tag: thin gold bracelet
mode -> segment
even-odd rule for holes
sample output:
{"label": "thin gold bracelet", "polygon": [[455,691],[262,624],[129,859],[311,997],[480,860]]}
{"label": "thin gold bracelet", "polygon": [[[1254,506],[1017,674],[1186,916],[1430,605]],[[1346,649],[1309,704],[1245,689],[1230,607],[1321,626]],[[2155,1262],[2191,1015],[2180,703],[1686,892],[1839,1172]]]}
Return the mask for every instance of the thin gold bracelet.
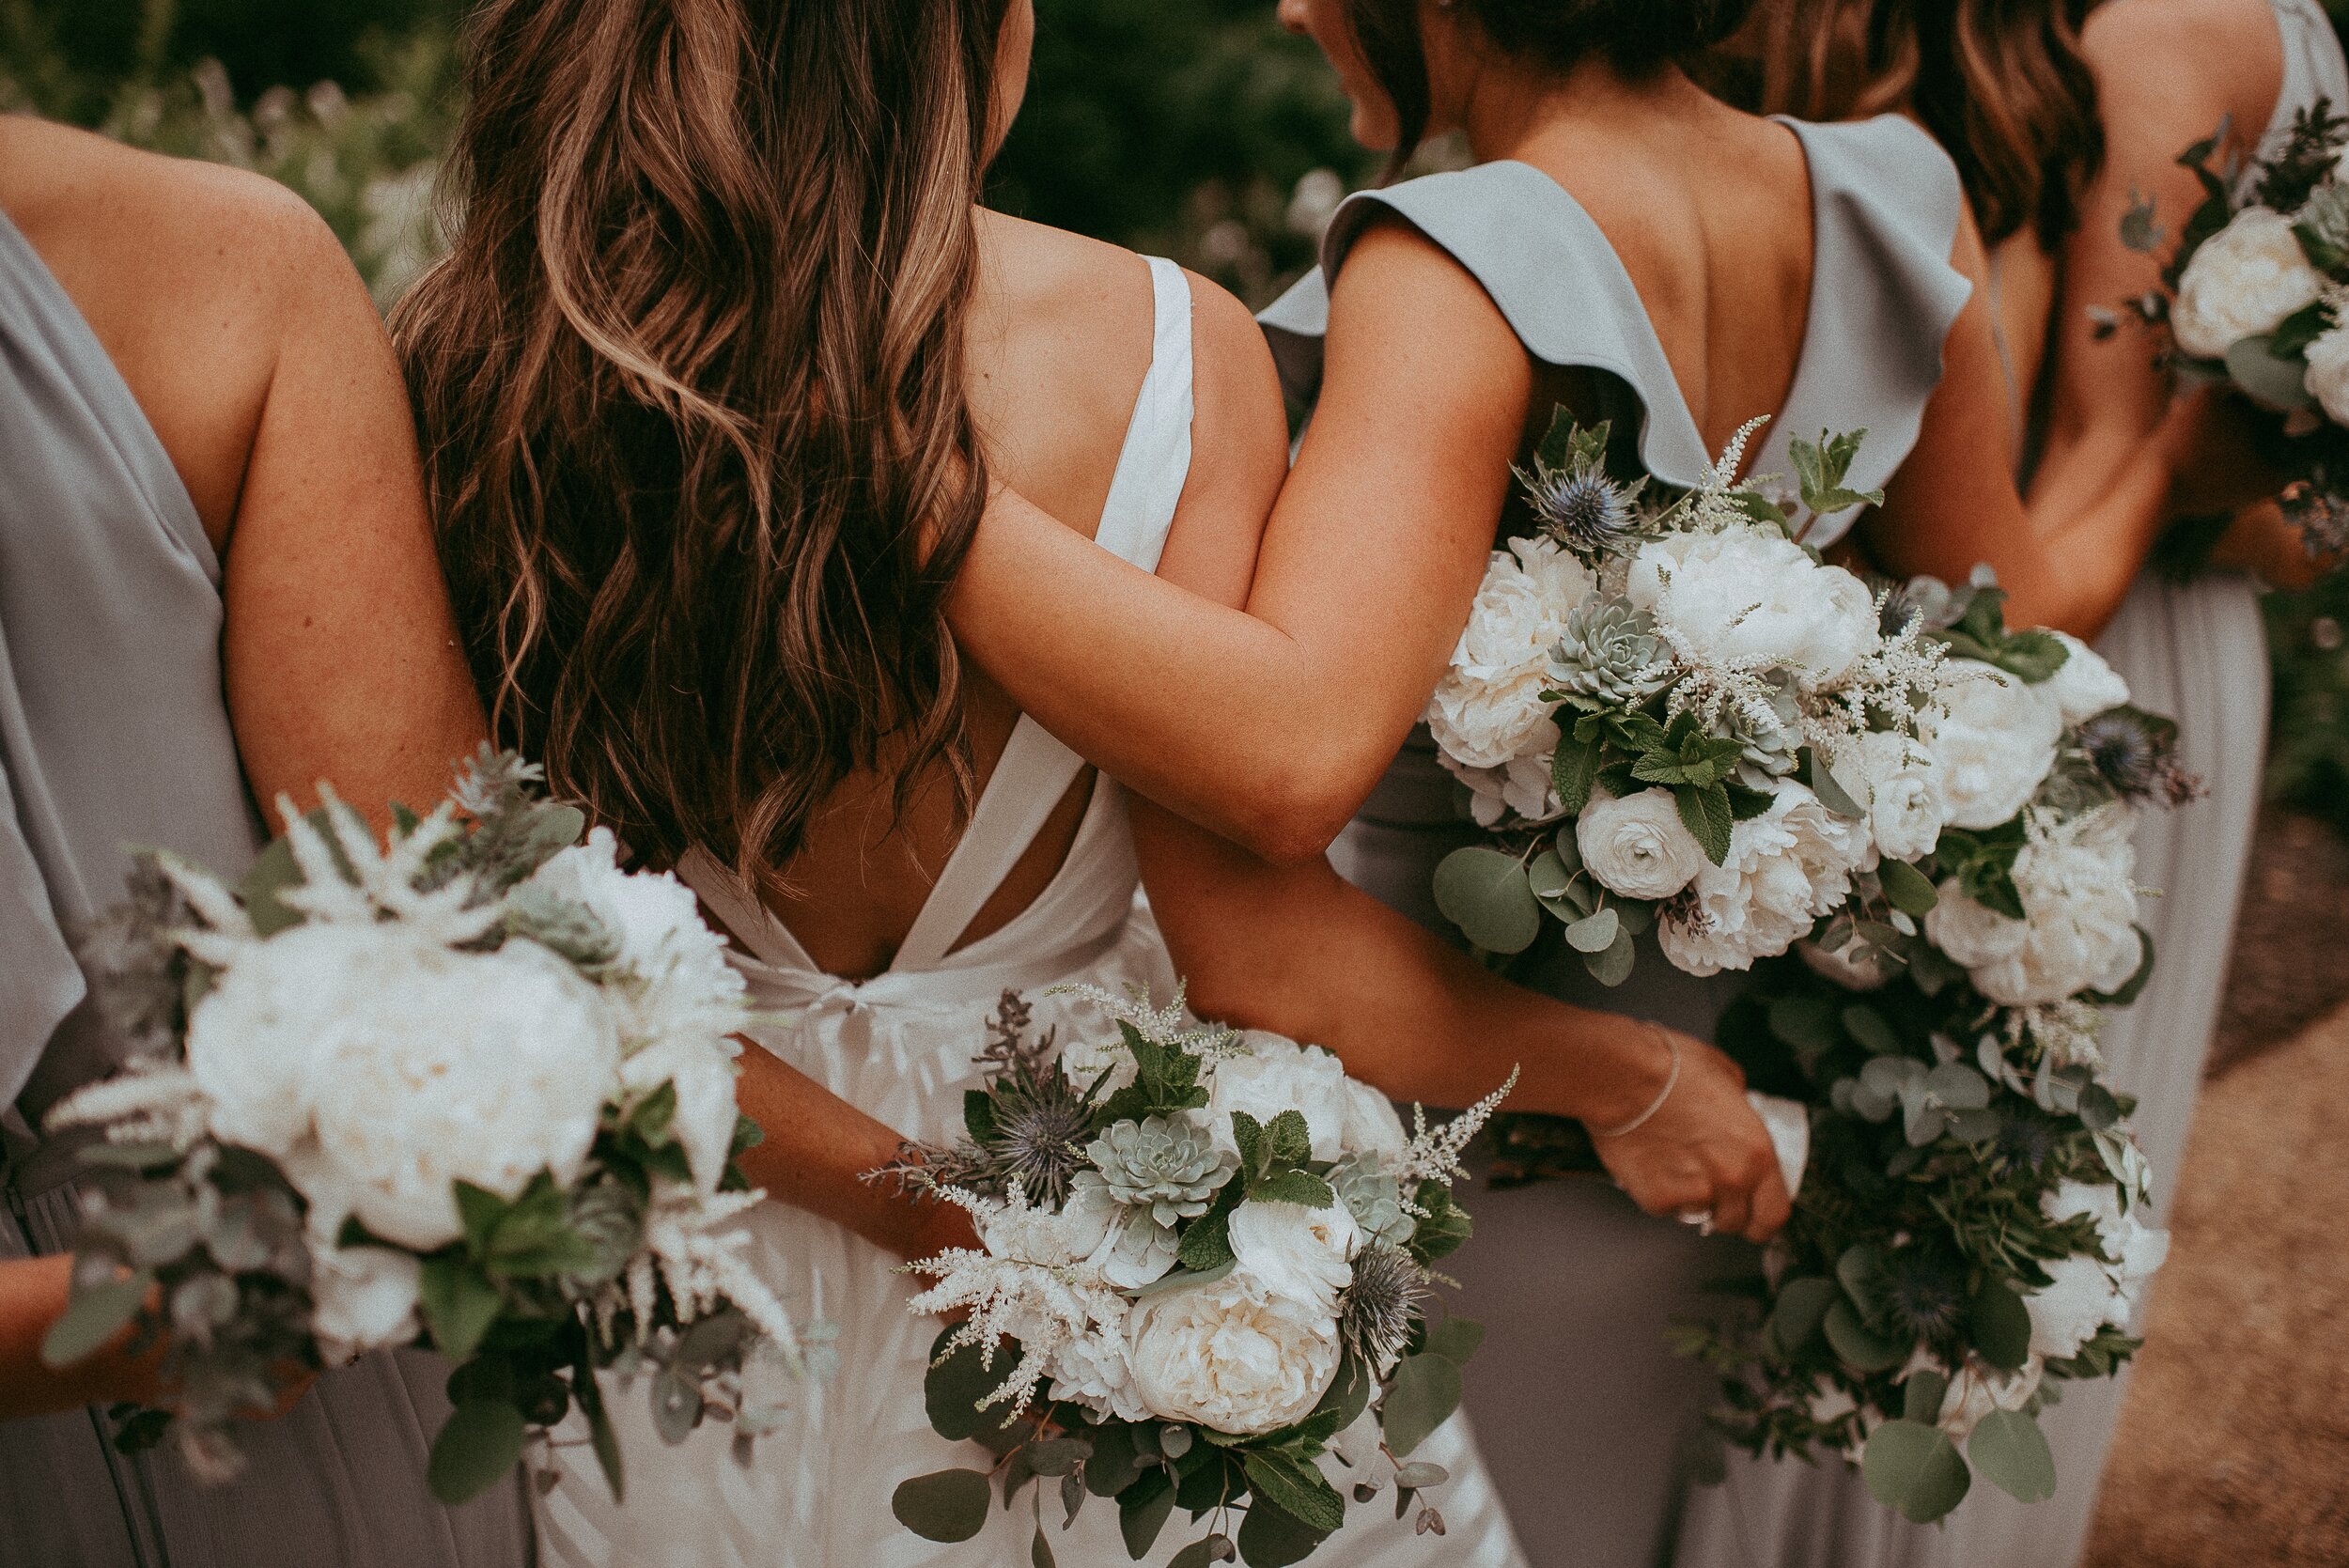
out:
{"label": "thin gold bracelet", "polygon": [[1606,1130],[1593,1129],[1593,1137],[1602,1139],[1613,1139],[1626,1136],[1639,1129],[1658,1113],[1675,1089],[1683,1066],[1683,1051],[1677,1038],[1652,1021],[1645,1021],[1644,1026],[1650,1034],[1666,1046],[1670,1055],[1670,1067],[1663,1086],[1647,1108],[1620,1127]]}

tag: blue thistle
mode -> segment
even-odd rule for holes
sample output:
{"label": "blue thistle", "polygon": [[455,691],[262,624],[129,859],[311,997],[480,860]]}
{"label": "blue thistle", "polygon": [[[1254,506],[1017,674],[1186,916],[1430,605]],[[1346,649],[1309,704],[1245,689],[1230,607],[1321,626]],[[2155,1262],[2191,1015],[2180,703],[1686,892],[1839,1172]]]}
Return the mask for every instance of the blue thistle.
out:
{"label": "blue thistle", "polygon": [[1626,552],[1643,530],[1635,504],[1645,481],[1626,487],[1611,480],[1597,462],[1578,460],[1561,469],[1538,460],[1532,474],[1519,470],[1518,476],[1527,489],[1529,504],[1543,530],[1576,554],[1588,558]]}
{"label": "blue thistle", "polygon": [[2076,741],[2100,779],[2119,796],[2129,800],[2157,800],[2174,806],[2188,802],[2202,793],[2199,782],[2184,769],[2177,757],[2178,732],[2175,723],[2124,706],[2092,717],[2080,725]]}

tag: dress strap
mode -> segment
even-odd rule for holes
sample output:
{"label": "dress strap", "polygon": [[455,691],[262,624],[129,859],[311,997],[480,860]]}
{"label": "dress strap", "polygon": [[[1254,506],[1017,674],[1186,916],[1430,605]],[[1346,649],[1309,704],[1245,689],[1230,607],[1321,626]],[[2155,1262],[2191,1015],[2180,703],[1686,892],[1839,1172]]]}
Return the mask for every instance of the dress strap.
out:
{"label": "dress strap", "polygon": [[[1149,258],[1155,303],[1153,359],[1139,394],[1095,541],[1132,565],[1156,571],[1190,467],[1193,390],[1190,294],[1181,268],[1162,258]],[[960,840],[896,955],[892,970],[917,970],[939,967],[1020,859],[1085,766],[1081,758],[1025,714],[1018,722]]]}

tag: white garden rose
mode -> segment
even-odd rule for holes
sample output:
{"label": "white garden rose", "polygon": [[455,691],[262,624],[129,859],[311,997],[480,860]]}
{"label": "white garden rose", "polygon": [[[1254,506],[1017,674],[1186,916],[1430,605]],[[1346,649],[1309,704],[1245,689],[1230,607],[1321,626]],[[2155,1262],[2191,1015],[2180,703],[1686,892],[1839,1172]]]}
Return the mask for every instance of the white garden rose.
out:
{"label": "white garden rose", "polygon": [[1911,862],[1932,852],[1950,815],[1950,803],[1933,751],[1921,740],[1888,732],[1869,732],[1851,738],[1831,766],[1836,781],[1852,800],[1866,810],[1871,847],[1863,856],[1861,870],[1873,870],[1879,858]]}
{"label": "white garden rose", "polygon": [[451,1184],[460,1179],[511,1200],[542,1170],[566,1186],[577,1178],[593,1143],[603,1105],[615,1093],[619,1040],[599,993],[567,961],[527,940],[510,939],[495,954],[469,954],[387,939],[381,928],[355,933],[379,952],[368,992],[348,996],[315,1052],[314,1132],[319,1157],[345,1178],[352,1213],[374,1234],[405,1246],[429,1251],[461,1234]]}
{"label": "white garden rose", "polygon": [[2321,298],[2325,280],[2309,261],[2288,218],[2270,209],[2252,205],[2236,213],[2226,228],[2199,246],[2180,280],[2170,316],[2179,349],[2197,358],[2220,359],[2241,339],[2271,333],[2288,318]]}
{"label": "white garden rose", "polygon": [[2307,368],[2304,379],[2305,388],[2319,403],[2327,417],[2337,425],[2349,425],[2349,327],[2335,327],[2318,337],[2306,349]]}
{"label": "white garden rose", "polygon": [[2044,1376],[2044,1360],[2033,1353],[2015,1372],[2003,1372],[1971,1355],[1950,1378],[1936,1422],[1953,1442],[1964,1443],[1983,1418],[1997,1411],[2019,1411],[2028,1407]]}
{"label": "white garden rose", "polygon": [[350,1213],[384,1239],[428,1251],[461,1234],[451,1184],[459,1178],[511,1199],[542,1169],[567,1183],[576,1177],[593,1141],[603,1103],[617,1090],[618,1036],[600,995],[564,960],[529,940],[511,939],[496,953],[459,953],[390,925],[360,926],[320,921],[256,946],[230,967],[190,1020],[189,1067],[214,1102],[215,1134],[280,1158],[323,1223]]}
{"label": "white garden rose", "polygon": [[1234,1149],[1231,1114],[1240,1110],[1267,1127],[1282,1112],[1293,1110],[1302,1113],[1309,1127],[1313,1160],[1332,1162],[1346,1151],[1344,1141],[1352,1102],[1342,1062],[1320,1047],[1304,1047],[1276,1034],[1250,1030],[1240,1036],[1247,1054],[1216,1059],[1209,1071],[1208,1129],[1220,1148]]}
{"label": "white garden rose", "polygon": [[1832,685],[1880,643],[1875,598],[1859,579],[1841,567],[1822,566],[1792,540],[1742,529],[1715,534],[1677,534],[1645,544],[1631,564],[1626,596],[1686,643],[1697,657],[1718,668],[1784,669],[1811,689]]}
{"label": "white garden rose", "polygon": [[2142,964],[2143,946],[2136,928],[2137,908],[2130,813],[2111,808],[2035,834],[2018,856],[2012,875],[2027,917],[2018,922],[1987,909],[1950,882],[1926,922],[1927,937],[1969,972],[1976,988],[1992,1001],[2009,1006],[2048,1005],[2086,990],[2111,992],[2123,987]]}
{"label": "white garden rose", "polygon": [[1734,827],[1727,862],[1719,866],[1706,862],[1693,883],[1696,919],[1668,918],[1657,923],[1658,939],[1668,958],[1679,969],[1699,976],[1750,969],[1757,959],[1781,955],[1810,932],[1816,920],[1843,903],[1867,843],[1864,828],[1831,814],[1808,788],[1791,780],[1780,780],[1768,810]]}
{"label": "white garden rose", "polygon": [[2067,632],[2049,632],[2066,647],[2068,657],[2062,666],[2040,688],[2042,694],[2057,706],[2062,726],[2072,728],[2099,714],[2128,704],[2131,694],[2126,681],[2092,647]]}
{"label": "white garden rose", "polygon": [[1921,717],[1920,729],[1934,757],[1952,826],[1974,831],[1992,829],[2009,821],[2029,802],[2054,766],[2063,725],[2060,710],[2042,691],[2009,673],[1977,660],[1951,660],[1935,706]]}
{"label": "white garden rose", "polygon": [[1619,800],[1596,790],[1576,825],[1576,843],[1587,869],[1607,889],[1630,899],[1661,900],[1680,893],[1707,863],[1703,848],[1682,820],[1672,793],[1661,788],[1650,788]]}
{"label": "white garden rose", "polygon": [[1394,1104],[1385,1094],[1358,1079],[1347,1078],[1342,1082],[1346,1109],[1339,1142],[1346,1155],[1400,1160],[1408,1148],[1409,1139]]}
{"label": "white garden rose", "polygon": [[1213,1283],[1168,1292],[1139,1304],[1130,1320],[1131,1358],[1138,1390],[1150,1412],[1162,1420],[1196,1422],[1221,1433],[1246,1436],[1276,1431],[1308,1416],[1333,1383],[1340,1358],[1340,1343],[1333,1314],[1318,1303],[1271,1295],[1254,1281],[1237,1272]]}
{"label": "white garden rose", "polygon": [[323,1245],[313,1248],[310,1289],[314,1309],[312,1324],[329,1365],[341,1365],[371,1350],[409,1343],[419,1331],[418,1309],[422,1264],[414,1255],[391,1249],[365,1246],[344,1248]]}
{"label": "white garden rose", "polygon": [[1492,768],[1537,753],[1546,757],[1561,738],[1540,693],[1550,686],[1547,660],[1563,634],[1566,619],[1596,588],[1589,571],[1548,537],[1510,540],[1507,549],[1495,551],[1448,668],[1431,698],[1424,719],[1445,757],[1468,768]]}
{"label": "white garden rose", "polygon": [[1250,1200],[1239,1204],[1229,1217],[1229,1236],[1238,1273],[1256,1281],[1271,1296],[1316,1302],[1334,1314],[1337,1298],[1352,1280],[1352,1262],[1363,1243],[1361,1228],[1345,1203],[1334,1203],[1318,1209],[1296,1203]]}

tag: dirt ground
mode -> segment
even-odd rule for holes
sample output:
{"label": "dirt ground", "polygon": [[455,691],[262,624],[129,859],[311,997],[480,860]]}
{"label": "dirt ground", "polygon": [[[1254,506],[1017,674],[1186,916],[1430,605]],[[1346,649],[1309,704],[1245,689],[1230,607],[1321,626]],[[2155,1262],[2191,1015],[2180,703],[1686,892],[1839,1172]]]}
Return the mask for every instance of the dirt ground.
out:
{"label": "dirt ground", "polygon": [[2221,1031],[2182,1172],[2170,1258],[2153,1296],[2143,1350],[2108,1470],[2085,1568],[2339,1568],[2349,1563],[2349,1253],[2341,1220],[2349,1210],[2349,846],[2320,823],[2274,811],[2263,819]]}

